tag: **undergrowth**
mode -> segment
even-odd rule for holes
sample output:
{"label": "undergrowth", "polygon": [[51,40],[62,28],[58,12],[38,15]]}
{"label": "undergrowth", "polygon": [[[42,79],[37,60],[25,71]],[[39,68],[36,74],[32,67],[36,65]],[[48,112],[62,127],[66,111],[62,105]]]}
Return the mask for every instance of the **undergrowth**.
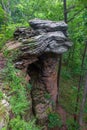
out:
{"label": "undergrowth", "polygon": [[60,116],[56,113],[50,113],[48,116],[49,123],[48,126],[50,128],[58,127],[61,128],[62,126],[62,122]]}
{"label": "undergrowth", "polygon": [[[11,108],[12,118],[8,117],[9,121],[8,120],[8,125],[3,128],[2,130],[12,129],[13,130],[40,130],[42,129],[35,125],[35,119],[31,119],[30,116],[26,122],[25,116],[27,111],[29,114],[30,110],[29,110],[31,107],[31,102],[28,98],[29,92],[30,94],[30,89],[27,87],[31,85],[28,82],[27,84],[24,77],[26,76],[21,72],[21,71],[15,68],[12,62],[13,59],[17,57],[18,52],[10,54],[8,50],[7,52],[6,48],[4,51],[3,49],[3,53],[8,62],[4,70],[3,71],[4,83],[4,87],[9,88],[9,90],[10,91],[6,92],[9,99],[9,103]],[[10,41],[13,37],[13,33],[16,28],[17,28],[24,25],[25,27],[29,26],[28,23],[21,23],[16,24],[12,23],[8,24],[10,25],[4,25],[0,27],[1,30],[0,35],[0,50],[4,47],[5,43],[10,39]],[[0,100],[4,99],[3,98],[3,93],[0,93]],[[0,108],[0,112],[4,113]]]}
{"label": "undergrowth", "polygon": [[12,129],[13,130],[40,130],[38,126],[37,128],[35,125],[35,120],[27,122],[26,122],[18,116],[17,117],[11,120],[10,122],[10,126]]}
{"label": "undergrowth", "polygon": [[75,123],[74,119],[70,118],[69,119],[68,118],[66,122],[68,130],[79,130],[79,125],[77,121]]}
{"label": "undergrowth", "polygon": [[[24,118],[24,114],[25,116],[27,109],[29,113],[30,104],[31,106],[31,101],[28,101],[27,96],[27,92],[29,95],[30,91],[27,87],[28,84],[25,82],[24,75],[20,73],[20,70],[17,70],[13,65],[11,61],[9,62],[8,62],[6,67],[3,71],[4,76],[3,74],[4,77],[5,75],[5,85],[7,84],[9,86],[9,90],[10,90],[8,93],[9,98],[10,96],[9,100],[11,108],[11,110],[13,114],[13,118],[11,119],[9,119],[8,128],[9,130],[9,128],[13,130],[40,130],[40,128],[38,128],[35,124],[35,120],[33,119],[34,120],[29,119],[28,123]],[[7,127],[4,127],[3,130],[7,130]],[[2,98],[2,95],[1,96]]]}
{"label": "undergrowth", "polygon": [[2,25],[0,28],[0,50],[1,50],[7,41],[12,39],[13,38],[13,34],[16,29],[16,28],[20,27],[24,25],[25,27],[29,26],[27,22],[23,23],[24,24],[20,23],[13,24],[15,23],[10,23],[7,25]]}

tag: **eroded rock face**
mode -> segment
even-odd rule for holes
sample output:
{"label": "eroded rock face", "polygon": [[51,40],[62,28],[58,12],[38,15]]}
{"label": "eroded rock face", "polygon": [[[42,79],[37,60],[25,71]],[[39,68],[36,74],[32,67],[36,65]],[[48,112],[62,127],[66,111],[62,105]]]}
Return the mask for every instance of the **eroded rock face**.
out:
{"label": "eroded rock face", "polygon": [[31,78],[32,90],[32,96],[33,102],[32,100],[33,105],[33,109],[35,114],[39,120],[38,119],[39,123],[40,124],[44,124],[44,123],[46,124],[47,123],[47,119],[48,113],[52,111],[53,110],[55,110],[57,95],[57,70],[56,68],[58,64],[58,57],[51,54],[47,55],[48,54],[43,54],[39,59],[39,61],[35,62],[36,63],[30,65],[28,69],[28,72]]}
{"label": "eroded rock face", "polygon": [[[43,20],[36,19],[28,21],[31,27],[32,28],[20,28],[15,31],[14,36],[15,42],[12,44],[9,44],[8,49],[9,50],[15,50],[14,44],[16,46],[16,50],[19,50],[20,52],[15,61],[15,67],[19,69],[27,69],[27,73],[28,73],[30,77],[30,81],[32,85],[31,98],[32,96],[32,109],[35,116],[36,116],[39,123],[40,124],[47,124],[47,118],[49,111],[51,111],[55,109],[58,91],[57,84],[57,75],[58,57],[61,53],[62,54],[68,50],[72,45],[72,44],[68,38],[67,35],[67,24],[63,22],[55,22],[47,20]],[[13,44],[13,48],[12,47]]]}

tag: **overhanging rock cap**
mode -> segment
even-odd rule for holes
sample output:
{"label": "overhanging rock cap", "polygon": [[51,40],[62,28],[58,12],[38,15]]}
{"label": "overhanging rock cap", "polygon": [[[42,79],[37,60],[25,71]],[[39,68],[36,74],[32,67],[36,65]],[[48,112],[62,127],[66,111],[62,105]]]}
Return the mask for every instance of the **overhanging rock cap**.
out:
{"label": "overhanging rock cap", "polygon": [[8,50],[17,49],[21,52],[19,57],[17,58],[19,59],[17,65],[21,66],[21,68],[22,68],[28,64],[30,64],[36,61],[41,55],[45,54],[50,55],[48,54],[53,54],[55,57],[60,54],[62,54],[67,51],[72,46],[72,42],[71,42],[66,34],[67,34],[67,25],[66,23],[62,21],[63,22],[54,22],[49,20],[45,20],[35,19],[34,20],[30,20],[30,24],[31,28],[23,28],[25,27],[19,28],[17,29],[14,34],[14,38],[15,42],[11,42],[13,43],[8,45]]}
{"label": "overhanging rock cap", "polygon": [[45,53],[49,53],[62,54],[68,50],[72,45],[72,44],[69,39],[66,35],[67,29],[67,25],[64,21],[56,22],[48,20],[47,20],[34,19],[29,21],[31,27],[30,29],[28,28],[20,28],[16,30],[14,34],[15,34],[14,36],[21,39],[20,41],[22,42],[22,46],[20,48],[22,52],[22,53],[26,54],[35,55],[39,56]]}
{"label": "overhanging rock cap", "polygon": [[66,31],[67,29],[67,24],[63,21],[58,22],[47,20],[34,19],[29,21],[30,26],[34,29],[45,29],[47,31]]}

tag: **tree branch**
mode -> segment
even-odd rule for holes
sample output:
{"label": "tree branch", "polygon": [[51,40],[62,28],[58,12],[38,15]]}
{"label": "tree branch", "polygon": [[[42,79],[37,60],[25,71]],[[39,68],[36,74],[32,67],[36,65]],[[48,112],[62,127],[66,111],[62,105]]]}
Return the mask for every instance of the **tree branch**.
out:
{"label": "tree branch", "polygon": [[65,13],[67,13],[71,10],[77,6],[74,5],[66,9]]}
{"label": "tree branch", "polygon": [[72,21],[75,17],[76,16],[84,10],[82,9],[80,10],[74,14],[75,15],[66,22],[68,22]]}

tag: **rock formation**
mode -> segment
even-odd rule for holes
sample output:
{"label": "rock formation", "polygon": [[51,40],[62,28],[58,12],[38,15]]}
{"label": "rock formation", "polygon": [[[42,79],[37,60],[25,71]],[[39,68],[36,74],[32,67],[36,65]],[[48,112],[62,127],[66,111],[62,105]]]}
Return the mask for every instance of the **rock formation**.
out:
{"label": "rock formation", "polygon": [[15,31],[14,36],[14,41],[13,41],[9,44],[8,42],[7,47],[10,52],[11,51],[16,51],[18,50],[20,52],[17,57],[15,61],[15,67],[19,69],[27,69],[27,73],[29,74],[30,78],[30,82],[32,86],[31,94],[32,100],[32,110],[34,114],[37,118],[37,121],[42,125],[47,123],[47,119],[49,111],[51,111],[55,109],[58,91],[57,84],[57,74],[58,58],[60,54],[62,54],[68,50],[72,45],[72,44],[68,38],[67,35],[67,24],[64,22],[55,22],[47,20],[43,20],[35,19],[34,20],[30,20],[29,23],[31,28],[19,28]]}

